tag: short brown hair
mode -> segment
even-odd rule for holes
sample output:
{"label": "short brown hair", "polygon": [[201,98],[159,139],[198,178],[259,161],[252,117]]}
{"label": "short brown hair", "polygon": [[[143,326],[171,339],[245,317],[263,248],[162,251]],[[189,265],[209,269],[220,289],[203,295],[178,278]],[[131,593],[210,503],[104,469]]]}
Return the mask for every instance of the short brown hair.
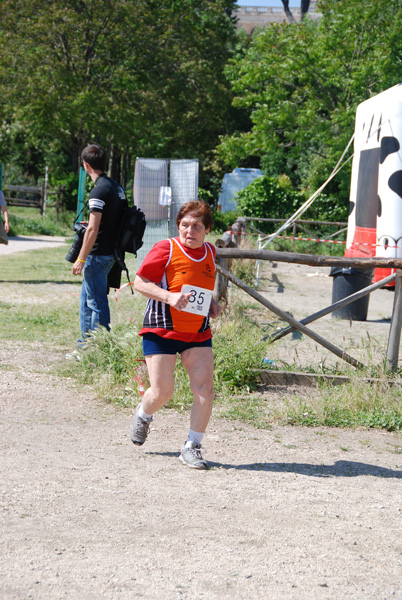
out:
{"label": "short brown hair", "polygon": [[182,205],[177,215],[176,220],[176,224],[178,228],[183,217],[189,213],[193,213],[196,217],[201,219],[206,229],[212,230],[213,225],[213,221],[211,209],[207,203],[203,201],[193,200],[195,201],[190,201]]}
{"label": "short brown hair", "polygon": [[106,152],[102,147],[97,144],[90,144],[84,148],[81,154],[81,159],[90,165],[91,168],[96,170],[105,171],[106,167]]}

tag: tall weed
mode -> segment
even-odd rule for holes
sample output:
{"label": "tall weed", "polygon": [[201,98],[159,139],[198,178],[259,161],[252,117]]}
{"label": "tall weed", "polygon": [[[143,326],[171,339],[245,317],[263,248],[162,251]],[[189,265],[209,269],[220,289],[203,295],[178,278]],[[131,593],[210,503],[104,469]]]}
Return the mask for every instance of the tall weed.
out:
{"label": "tall weed", "polygon": [[[83,382],[94,385],[98,392],[109,401],[115,401],[126,406],[134,405],[138,402],[140,381],[146,388],[148,384],[146,371],[144,367],[141,340],[136,327],[126,323],[108,332],[100,327],[91,337],[87,349],[81,353],[81,361],[75,366],[79,371]],[[218,396],[229,397],[240,390],[247,392],[257,387],[257,369],[261,366],[265,353],[266,343],[261,341],[260,330],[237,312],[237,317],[233,319],[233,314],[226,314],[214,327],[214,357],[215,361],[214,380],[215,389]],[[169,405],[182,410],[192,404],[192,395],[187,374],[178,357],[175,375],[176,380],[175,393]]]}

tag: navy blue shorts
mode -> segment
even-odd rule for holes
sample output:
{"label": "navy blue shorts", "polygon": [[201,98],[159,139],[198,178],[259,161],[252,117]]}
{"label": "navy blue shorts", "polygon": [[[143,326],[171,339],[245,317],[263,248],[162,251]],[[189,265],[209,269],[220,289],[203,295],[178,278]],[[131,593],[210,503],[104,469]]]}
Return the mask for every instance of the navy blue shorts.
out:
{"label": "navy blue shorts", "polygon": [[210,339],[200,342],[188,342],[172,339],[167,339],[152,333],[143,333],[143,352],[144,356],[156,354],[163,354],[174,355],[177,353],[181,354],[185,350],[195,347],[212,347],[212,340]]}

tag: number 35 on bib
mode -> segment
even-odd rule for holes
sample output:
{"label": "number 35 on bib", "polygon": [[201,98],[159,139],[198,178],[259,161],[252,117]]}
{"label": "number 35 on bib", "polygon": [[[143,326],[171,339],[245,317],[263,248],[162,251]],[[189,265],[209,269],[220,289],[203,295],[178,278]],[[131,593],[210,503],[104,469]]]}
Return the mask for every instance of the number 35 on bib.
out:
{"label": "number 35 on bib", "polygon": [[183,285],[181,289],[181,293],[191,293],[192,295],[189,299],[187,306],[183,310],[183,312],[187,312],[198,315],[206,317],[208,315],[213,294],[213,291],[203,288],[195,286],[187,285]]}

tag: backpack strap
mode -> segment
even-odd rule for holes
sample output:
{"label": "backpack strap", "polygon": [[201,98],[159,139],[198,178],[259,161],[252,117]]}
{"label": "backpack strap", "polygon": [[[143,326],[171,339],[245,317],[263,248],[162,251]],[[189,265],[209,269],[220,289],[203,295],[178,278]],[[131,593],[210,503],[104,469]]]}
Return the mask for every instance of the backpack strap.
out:
{"label": "backpack strap", "polygon": [[[125,256],[121,249],[117,247],[115,247],[114,252],[114,257],[117,263],[123,272],[124,270],[125,272],[127,277],[128,283],[131,283],[130,278],[129,271],[126,265],[125,260]],[[134,292],[132,287],[130,287],[132,295],[134,295]]]}

